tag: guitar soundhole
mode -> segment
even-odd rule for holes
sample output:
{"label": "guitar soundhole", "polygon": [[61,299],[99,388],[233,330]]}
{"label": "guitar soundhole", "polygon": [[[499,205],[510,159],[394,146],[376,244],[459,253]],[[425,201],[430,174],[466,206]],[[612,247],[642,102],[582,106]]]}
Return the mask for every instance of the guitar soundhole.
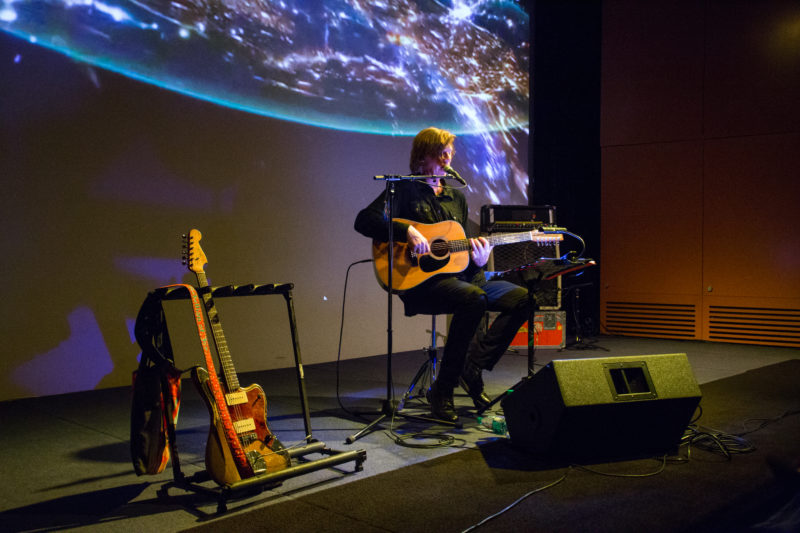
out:
{"label": "guitar soundhole", "polygon": [[430,255],[437,259],[443,259],[447,257],[449,253],[449,247],[447,241],[439,239],[430,242]]}
{"label": "guitar soundhole", "polygon": [[450,259],[449,247],[447,242],[440,239],[430,241],[430,253],[424,255],[419,258],[419,267],[422,271],[427,273],[434,272],[443,268],[449,263]]}

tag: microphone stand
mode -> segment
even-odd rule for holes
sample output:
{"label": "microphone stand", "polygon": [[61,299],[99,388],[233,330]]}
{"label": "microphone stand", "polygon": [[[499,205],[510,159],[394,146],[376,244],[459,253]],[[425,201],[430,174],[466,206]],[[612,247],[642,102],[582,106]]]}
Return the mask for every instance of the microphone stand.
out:
{"label": "microphone stand", "polygon": [[387,385],[386,396],[382,403],[379,416],[355,434],[347,437],[345,443],[351,444],[370,431],[388,417],[399,416],[406,418],[441,423],[447,422],[431,418],[396,412],[398,402],[394,399],[392,365],[393,345],[393,315],[392,310],[394,254],[393,208],[395,192],[395,183],[399,181],[406,181],[423,180],[429,178],[441,178],[445,176],[415,175],[411,176],[391,175],[374,176],[374,180],[382,180],[386,182],[386,207],[385,211],[387,219],[388,237],[387,315],[387,374],[386,381]]}

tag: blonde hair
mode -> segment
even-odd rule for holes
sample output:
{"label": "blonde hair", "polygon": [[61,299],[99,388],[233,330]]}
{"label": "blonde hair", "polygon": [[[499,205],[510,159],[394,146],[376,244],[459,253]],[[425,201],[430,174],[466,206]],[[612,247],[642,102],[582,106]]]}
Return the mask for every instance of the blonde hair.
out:
{"label": "blonde hair", "polygon": [[438,157],[445,148],[453,143],[457,136],[446,130],[433,127],[429,127],[419,132],[415,137],[413,141],[410,157],[410,170],[412,174],[420,174],[424,163],[427,157]]}

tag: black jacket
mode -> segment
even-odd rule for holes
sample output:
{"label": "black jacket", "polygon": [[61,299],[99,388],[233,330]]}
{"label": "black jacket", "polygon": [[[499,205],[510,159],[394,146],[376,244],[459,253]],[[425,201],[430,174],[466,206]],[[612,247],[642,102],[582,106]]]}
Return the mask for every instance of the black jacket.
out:
{"label": "black jacket", "polygon": [[[422,181],[402,181],[396,182],[392,215],[393,219],[402,218],[427,224],[451,220],[457,221],[466,231],[468,218],[468,208],[466,198],[461,191],[446,185],[441,195],[437,196],[429,185]],[[357,215],[354,226],[356,231],[374,240],[385,242],[389,240],[389,235],[385,211],[385,190]],[[466,270],[458,275],[459,278],[481,284],[484,280],[483,270],[471,261]],[[393,237],[395,242],[405,242],[407,238],[408,223],[393,222]]]}

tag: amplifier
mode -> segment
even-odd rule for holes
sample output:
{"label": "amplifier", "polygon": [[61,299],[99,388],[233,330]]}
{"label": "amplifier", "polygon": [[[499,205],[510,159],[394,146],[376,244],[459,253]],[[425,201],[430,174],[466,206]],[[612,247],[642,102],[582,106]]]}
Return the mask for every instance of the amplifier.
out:
{"label": "amplifier", "polygon": [[548,205],[532,206],[506,205],[483,205],[480,212],[481,226],[481,232],[497,232],[503,227],[516,224],[518,230],[530,230],[540,224],[554,225],[556,221],[555,215],[556,210],[555,206]]}
{"label": "amplifier", "polygon": [[[556,225],[556,207],[551,205],[529,206],[501,205],[483,205],[480,212],[482,234],[487,235],[533,230],[543,225]],[[541,245],[531,242],[518,243],[496,246],[493,251],[486,268],[491,271],[501,272],[516,269],[534,262],[543,257],[560,258],[560,244]],[[537,288],[540,309],[561,309],[561,277],[554,280],[540,282]]]}
{"label": "amplifier", "polygon": [[519,231],[529,231],[534,230],[544,225],[544,223],[532,221],[533,222],[517,222],[502,221],[493,223],[491,226],[491,231],[497,233]]}

